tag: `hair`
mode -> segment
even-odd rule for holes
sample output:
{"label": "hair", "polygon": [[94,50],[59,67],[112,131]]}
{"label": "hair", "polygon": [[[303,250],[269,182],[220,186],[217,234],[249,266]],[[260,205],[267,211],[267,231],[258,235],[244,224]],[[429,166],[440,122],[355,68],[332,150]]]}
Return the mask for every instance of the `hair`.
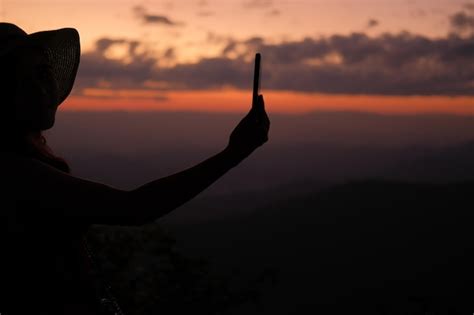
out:
{"label": "hair", "polygon": [[7,145],[3,147],[3,151],[11,152],[39,160],[59,170],[67,173],[71,172],[69,165],[66,160],[54,154],[52,150],[48,145],[46,139],[40,130],[35,131],[30,131],[10,133],[10,136],[7,141]]}
{"label": "hair", "polygon": [[30,133],[25,137],[24,142],[25,152],[27,156],[37,159],[57,169],[67,173],[71,171],[68,163],[64,159],[60,157],[55,155],[50,147],[48,146],[47,141],[41,131],[35,131]]}

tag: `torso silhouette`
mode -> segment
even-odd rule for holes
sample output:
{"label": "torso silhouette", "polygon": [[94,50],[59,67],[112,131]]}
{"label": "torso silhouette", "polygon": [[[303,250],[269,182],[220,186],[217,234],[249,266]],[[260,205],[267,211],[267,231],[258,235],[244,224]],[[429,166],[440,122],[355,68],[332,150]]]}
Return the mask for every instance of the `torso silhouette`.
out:
{"label": "torso silhouette", "polygon": [[1,315],[19,314],[98,314],[94,288],[92,284],[93,279],[89,277],[87,261],[82,246],[82,238],[89,226],[84,223],[78,223],[52,209],[43,209],[32,202],[27,202],[20,188],[21,184],[7,176],[2,178],[1,241],[2,249],[0,267],[0,311]]}
{"label": "torso silhouette", "polygon": [[[90,224],[139,226],[153,222],[189,201],[216,181],[267,141],[270,122],[264,108],[263,96],[260,95],[250,111],[239,123],[230,135],[228,144],[224,149],[194,166],[174,174],[148,182],[132,190],[124,190],[70,175],[56,167],[30,156],[30,147],[25,155],[0,151],[0,220],[1,228],[0,303],[0,315],[27,314],[82,314],[96,314],[98,299],[94,297],[96,289],[91,287],[96,280],[86,276],[85,254],[82,247],[82,238]],[[16,312],[6,312],[7,308]],[[13,141],[14,148],[19,144]]]}

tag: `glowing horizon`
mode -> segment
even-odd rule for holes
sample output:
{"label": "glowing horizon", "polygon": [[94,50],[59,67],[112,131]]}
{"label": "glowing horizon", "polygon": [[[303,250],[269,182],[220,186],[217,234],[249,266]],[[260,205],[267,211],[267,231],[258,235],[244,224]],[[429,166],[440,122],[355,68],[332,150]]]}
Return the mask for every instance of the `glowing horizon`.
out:
{"label": "glowing horizon", "polygon": [[[59,110],[184,110],[222,112],[246,112],[250,105],[250,90],[246,92],[244,81],[252,76],[241,71],[244,66],[250,68],[245,56],[254,49],[252,40],[261,39],[274,54],[272,64],[264,64],[268,59],[263,55],[264,67],[269,66],[277,70],[261,80],[268,112],[295,114],[320,110],[339,111],[343,110],[395,114],[443,113],[467,115],[474,114],[473,82],[465,76],[451,86],[452,73],[460,72],[470,61],[435,63],[440,56],[423,55],[415,62],[408,61],[399,69],[392,66],[406,55],[415,55],[421,50],[418,42],[431,41],[431,47],[447,47],[440,55],[449,54],[450,44],[442,42],[449,40],[454,25],[451,18],[457,13],[464,12],[468,23],[474,14],[474,4],[463,0],[382,0],[377,2],[354,0],[306,0],[294,2],[274,0],[210,0],[147,2],[105,0],[97,2],[86,0],[45,1],[35,0],[5,0],[0,3],[0,18],[5,21],[15,23],[29,33],[43,30],[74,26],[80,33],[83,58],[74,90]],[[291,50],[284,46],[291,42],[302,51],[324,49],[327,41],[335,35],[341,36],[329,44],[329,52],[306,59],[299,63],[291,61]],[[305,65],[314,72],[314,91],[310,85],[297,89],[293,83],[294,69],[304,70]],[[229,77],[240,75],[228,88],[215,88],[217,84],[227,85],[220,72],[226,67],[235,72],[225,73]],[[390,56],[391,50],[405,40],[414,45],[413,51],[400,51]],[[383,50],[388,44],[391,48],[357,64],[360,57],[351,54],[367,55],[374,51]],[[205,63],[213,59],[224,58],[228,63]],[[201,81],[194,78],[209,70]],[[364,38],[351,37],[352,33],[363,34]],[[438,86],[438,76],[444,80],[443,86]],[[358,73],[362,74],[346,79],[345,75],[353,75]],[[313,46],[305,47],[307,38]],[[391,91],[391,84],[400,86]],[[285,68],[286,61],[294,63]],[[439,95],[425,96],[437,91]]]}
{"label": "glowing horizon", "polygon": [[[391,96],[369,95],[335,95],[316,93],[300,93],[288,91],[261,91],[265,98],[267,113],[302,114],[317,111],[355,111],[384,114],[441,114],[474,115],[474,97],[468,96],[451,97],[447,96]],[[244,113],[250,109],[251,99],[251,92],[242,90],[218,90],[214,91],[182,91],[156,92],[155,98],[151,98],[152,91],[145,91],[142,97],[137,97],[138,91],[123,94],[119,97],[114,97],[113,94],[103,93],[98,97],[71,96],[60,106],[60,110],[73,111],[187,111],[222,112],[229,112]]]}

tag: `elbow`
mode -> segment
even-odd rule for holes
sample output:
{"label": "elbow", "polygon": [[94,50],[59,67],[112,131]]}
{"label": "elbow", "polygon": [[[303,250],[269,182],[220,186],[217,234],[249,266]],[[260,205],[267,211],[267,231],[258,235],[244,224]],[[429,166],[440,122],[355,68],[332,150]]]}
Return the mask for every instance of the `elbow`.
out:
{"label": "elbow", "polygon": [[138,227],[153,223],[160,217],[165,213],[169,212],[164,209],[158,205],[158,201],[157,203],[151,202],[142,196],[139,191],[135,190],[122,192],[124,196],[123,200],[124,200],[122,204],[124,217],[122,221],[124,226],[131,226]]}
{"label": "elbow", "polygon": [[92,216],[92,224],[132,227],[140,227],[155,221],[156,217],[152,215],[153,211],[149,205],[143,202],[141,198],[133,191],[115,190],[114,193],[107,198],[96,204],[97,207]]}
{"label": "elbow", "polygon": [[181,203],[176,203],[176,198],[172,198],[168,192],[160,191],[152,191],[142,188],[126,191],[120,191],[120,196],[119,200],[121,200],[119,207],[121,209],[119,213],[124,216],[120,219],[121,225],[130,226],[142,226],[153,223],[158,219],[177,208]]}

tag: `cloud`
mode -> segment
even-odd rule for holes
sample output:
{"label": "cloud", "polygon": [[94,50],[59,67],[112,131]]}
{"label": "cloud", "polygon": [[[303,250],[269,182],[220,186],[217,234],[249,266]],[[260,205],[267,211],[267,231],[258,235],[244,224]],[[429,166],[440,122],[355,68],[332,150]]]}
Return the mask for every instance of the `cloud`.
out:
{"label": "cloud", "polygon": [[224,44],[232,42],[234,42],[234,40],[232,37],[228,36],[223,36],[211,31],[207,33],[206,39],[206,43],[213,44]]}
{"label": "cloud", "polygon": [[223,57],[205,58],[200,60],[200,62],[192,64],[179,64],[172,68],[165,69],[161,69],[155,73],[155,80],[161,81],[166,80],[172,86],[184,89],[211,89],[231,86],[239,88],[243,88],[248,86],[249,79],[251,79],[250,65],[241,60],[236,60]]}
{"label": "cloud", "polygon": [[450,17],[450,21],[452,28],[456,31],[461,32],[470,31],[474,31],[474,15],[466,13],[467,12],[458,12]]}
{"label": "cloud", "polygon": [[102,38],[96,41],[96,50],[97,52],[102,54],[106,52],[108,50],[107,49],[116,44],[120,44],[128,42],[124,39],[114,39],[106,38]]}
{"label": "cloud", "polygon": [[474,3],[466,3],[464,6],[465,9],[467,10],[474,11]]}
{"label": "cloud", "polygon": [[177,22],[172,20],[166,16],[162,15],[152,14],[148,13],[146,9],[145,8],[140,6],[135,6],[133,10],[137,17],[145,24],[163,25],[170,26],[181,26],[185,24],[181,22]]}
{"label": "cloud", "polygon": [[[326,38],[314,39],[308,38],[301,41],[272,45],[262,44],[258,49],[262,54],[263,62],[262,66],[266,75],[261,84],[270,88],[315,92],[361,94],[409,95],[420,94],[426,95],[437,94],[446,94],[450,95],[463,94],[474,95],[474,37],[462,38],[457,36],[441,39],[433,39],[405,32],[396,35],[386,34],[373,38],[361,33],[344,36],[337,35]],[[272,65],[272,69],[265,68],[265,65]]]}
{"label": "cloud", "polygon": [[[342,94],[415,95],[474,95],[474,35],[466,36],[452,34],[444,38],[431,38],[406,32],[396,34],[383,34],[376,37],[371,37],[363,33],[315,38],[307,38],[296,41],[277,43],[267,43],[263,38],[257,37],[241,40],[223,37],[212,34],[210,40],[216,41],[224,45],[222,55],[214,58],[204,58],[194,63],[173,64],[165,67],[159,65],[170,58],[175,58],[176,51],[172,48],[157,56],[142,50],[143,45],[133,40],[104,38],[97,41],[95,51],[83,54],[77,82],[80,87],[97,87],[105,84],[110,88],[140,89],[149,86],[161,89],[211,89],[231,86],[235,88],[246,89],[251,88],[254,55],[256,51],[262,52],[262,88],[267,89]],[[124,50],[128,55],[122,60],[113,60],[107,57],[109,51],[113,51],[114,46],[126,45]]]}
{"label": "cloud", "polygon": [[379,26],[380,22],[378,20],[374,19],[370,19],[367,24],[367,28],[374,28],[378,26]]}
{"label": "cloud", "polygon": [[222,51],[222,54],[225,56],[229,54],[230,53],[235,51],[238,44],[236,41],[230,41],[224,48]]}
{"label": "cloud", "polygon": [[249,0],[243,2],[243,5],[248,8],[268,8],[272,6],[273,5],[273,1],[271,0]]}
{"label": "cloud", "polygon": [[411,12],[411,16],[415,18],[420,18],[425,17],[429,14],[428,13],[426,10],[422,9],[417,9]]}
{"label": "cloud", "polygon": [[277,9],[273,9],[269,11],[268,14],[270,16],[277,16],[281,15],[281,11]]}
{"label": "cloud", "polygon": [[175,49],[172,47],[169,48],[164,52],[163,57],[165,59],[173,59],[177,56],[175,54]]}
{"label": "cloud", "polygon": [[198,11],[197,14],[198,16],[203,17],[207,17],[215,15],[215,12],[213,11]]}
{"label": "cloud", "polygon": [[[143,85],[149,78],[153,76],[153,72],[158,60],[150,56],[146,51],[139,53],[137,48],[141,45],[138,41],[121,38],[116,39],[106,38],[102,38],[96,41],[95,50],[83,53],[82,52],[80,65],[75,85],[75,93],[81,93],[86,88],[104,87],[117,89],[124,88],[137,88]],[[108,53],[120,45],[125,46],[125,56],[115,59],[107,57]]]}
{"label": "cloud", "polygon": [[155,15],[145,14],[143,17],[144,22],[148,24],[161,24],[170,25],[172,26],[179,25],[179,23],[171,21],[168,17],[159,15]]}

